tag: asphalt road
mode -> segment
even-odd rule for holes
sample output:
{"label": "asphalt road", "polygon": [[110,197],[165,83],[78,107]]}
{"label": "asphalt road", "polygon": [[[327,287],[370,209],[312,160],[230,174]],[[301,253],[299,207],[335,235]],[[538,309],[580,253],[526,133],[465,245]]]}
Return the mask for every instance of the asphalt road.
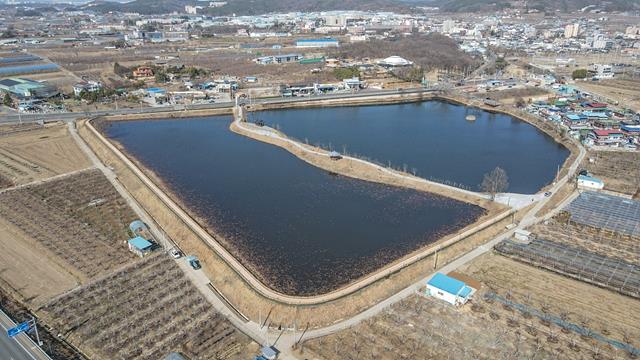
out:
{"label": "asphalt road", "polygon": [[45,353],[25,334],[21,334],[13,338],[9,338],[7,334],[7,329],[14,327],[15,323],[3,312],[0,311],[0,325],[2,333],[0,336],[0,359],[5,360],[50,360],[50,357]]}
{"label": "asphalt road", "polygon": [[[156,113],[189,110],[196,110],[226,108],[230,108],[234,106],[235,102],[219,102],[221,103],[186,105],[175,105],[154,107],[134,108],[129,108],[83,112],[45,113],[47,114],[17,114],[5,115],[0,117],[0,124],[5,123],[32,122],[43,121],[47,122],[56,121],[70,121],[79,118],[84,118],[108,115],[121,115],[147,113]],[[254,104],[260,104],[267,103],[271,104],[282,103],[292,103],[306,101],[346,98],[355,98],[384,95],[399,94],[410,94],[424,92],[431,92],[434,90],[420,89],[415,89],[397,90],[365,90],[355,93],[346,93],[303,97],[287,98],[271,98],[250,100]]]}

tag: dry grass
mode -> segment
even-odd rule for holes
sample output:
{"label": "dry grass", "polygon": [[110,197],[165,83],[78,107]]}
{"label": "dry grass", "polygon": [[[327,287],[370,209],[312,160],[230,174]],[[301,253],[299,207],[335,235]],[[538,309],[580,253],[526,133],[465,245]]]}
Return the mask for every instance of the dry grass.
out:
{"label": "dry grass", "polygon": [[573,323],[586,325],[594,331],[616,340],[629,342],[636,347],[640,345],[637,341],[640,337],[640,302],[635,299],[577,281],[506,258],[499,255],[488,254],[461,268],[462,272],[479,280],[491,290],[504,296],[508,293],[511,298],[518,302],[527,304],[538,309],[546,308],[549,313],[564,316]]}
{"label": "dry grass", "polygon": [[535,215],[537,217],[542,217],[546,215],[553,210],[575,190],[575,184],[570,182],[565,184],[553,194],[549,200]]}
{"label": "dry grass", "polygon": [[15,127],[3,128],[4,136],[0,136],[0,175],[14,184],[22,184],[90,167],[90,163],[71,138],[64,124],[37,128],[27,132],[25,128]]}
{"label": "dry grass", "polygon": [[[0,218],[0,261],[0,287],[24,303],[37,305],[79,284],[80,276],[66,270],[63,263],[55,259],[50,252],[35,240],[10,223]],[[25,267],[24,264],[33,264]]]}
{"label": "dry grass", "polygon": [[560,358],[565,359],[588,359],[595,349],[605,346],[576,338],[577,351],[569,349],[572,334],[565,334],[556,329],[551,329],[531,317],[526,318],[497,304],[485,301],[479,292],[471,304],[461,308],[456,308],[444,302],[431,298],[415,295],[392,306],[380,314],[353,328],[328,336],[307,341],[298,349],[298,355],[308,359],[360,359],[365,358],[398,359],[540,359]]}
{"label": "dry grass", "polygon": [[636,194],[640,189],[640,152],[634,151],[590,151],[587,156],[594,161],[586,163],[586,169],[595,176],[602,179],[605,183],[605,189],[631,195]]}
{"label": "dry grass", "polygon": [[251,343],[249,338],[235,329],[222,315],[217,312],[189,281],[182,271],[167,254],[157,253],[143,260],[75,290],[53,300],[41,309],[50,325],[94,359],[159,359],[173,351],[181,351],[193,359],[242,359]]}

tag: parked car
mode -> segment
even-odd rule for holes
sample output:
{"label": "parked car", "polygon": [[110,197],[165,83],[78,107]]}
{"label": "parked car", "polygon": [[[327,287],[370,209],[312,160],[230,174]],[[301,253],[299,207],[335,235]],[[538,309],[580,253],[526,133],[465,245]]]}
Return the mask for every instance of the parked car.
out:
{"label": "parked car", "polygon": [[201,269],[201,265],[198,259],[194,256],[188,256],[186,259],[189,264],[194,270],[198,270]]}
{"label": "parked car", "polygon": [[178,259],[182,257],[182,255],[181,251],[175,248],[174,248],[170,250],[170,254],[174,259]]}

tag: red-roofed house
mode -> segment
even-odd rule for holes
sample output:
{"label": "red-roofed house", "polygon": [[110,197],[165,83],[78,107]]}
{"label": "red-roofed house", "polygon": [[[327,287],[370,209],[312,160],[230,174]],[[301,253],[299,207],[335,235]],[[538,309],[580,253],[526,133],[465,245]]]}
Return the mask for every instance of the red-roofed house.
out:
{"label": "red-roofed house", "polygon": [[589,135],[594,141],[594,145],[607,146],[617,146],[623,141],[624,135],[622,131],[614,129],[594,129]]}
{"label": "red-roofed house", "polygon": [[591,103],[587,104],[587,108],[588,107],[596,109],[603,109],[607,108],[608,104],[604,103],[593,102],[595,103]]}

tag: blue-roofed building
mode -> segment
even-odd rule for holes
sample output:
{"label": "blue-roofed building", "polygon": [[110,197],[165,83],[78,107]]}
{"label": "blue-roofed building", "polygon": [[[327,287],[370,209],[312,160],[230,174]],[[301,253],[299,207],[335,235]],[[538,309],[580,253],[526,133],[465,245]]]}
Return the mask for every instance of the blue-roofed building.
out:
{"label": "blue-roofed building", "polygon": [[139,256],[143,257],[152,251],[153,244],[149,241],[140,236],[136,236],[135,238],[128,240],[128,246],[130,251]]}
{"label": "blue-roofed building", "polygon": [[427,283],[427,295],[443,300],[453,305],[464,305],[471,297],[475,293],[476,289],[466,285],[463,281],[454,278],[441,273],[436,273]]}

